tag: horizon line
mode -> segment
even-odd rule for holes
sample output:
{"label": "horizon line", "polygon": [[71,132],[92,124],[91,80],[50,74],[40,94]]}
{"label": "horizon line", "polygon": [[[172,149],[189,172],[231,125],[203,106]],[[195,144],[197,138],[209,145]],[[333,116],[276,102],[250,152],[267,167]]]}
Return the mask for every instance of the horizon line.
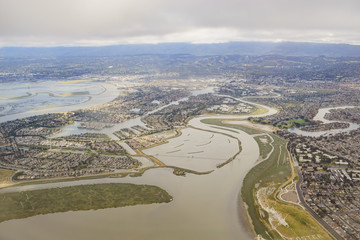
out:
{"label": "horizon line", "polygon": [[46,45],[48,44],[40,45],[31,44],[17,45],[3,45],[2,46],[0,42],[0,49],[3,48],[55,48],[60,47],[58,48],[65,47],[63,48],[70,47],[100,47],[121,46],[125,46],[146,45],[177,44],[200,45],[212,45],[219,44],[242,43],[268,43],[279,44],[286,43],[313,44],[336,45],[341,45],[360,46],[360,43],[333,42],[306,41],[292,41],[282,40],[280,41],[276,40],[272,41],[268,40],[260,41],[262,40],[247,40],[245,41],[233,41],[211,42],[185,42],[187,41],[179,42],[155,42],[133,43],[120,43],[98,44],[58,44],[50,45],[52,44]]}

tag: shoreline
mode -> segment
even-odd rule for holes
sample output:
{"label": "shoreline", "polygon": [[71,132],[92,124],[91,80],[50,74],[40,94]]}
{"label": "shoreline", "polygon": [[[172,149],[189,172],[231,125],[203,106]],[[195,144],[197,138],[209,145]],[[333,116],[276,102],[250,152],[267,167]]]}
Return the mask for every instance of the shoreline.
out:
{"label": "shoreline", "polygon": [[[80,109],[85,109],[89,108],[98,107],[102,105],[112,101],[118,96],[119,92],[113,84],[113,83],[105,81],[101,86],[105,89],[102,93],[95,96],[106,95],[106,99],[104,100],[100,98],[95,100],[90,94],[87,100],[79,104],[78,103],[69,105],[59,106],[49,109],[45,109],[39,110],[33,109],[23,112],[0,116],[0,123],[25,118],[51,113],[63,113],[67,112],[76,111]],[[96,84],[95,80],[92,84]],[[92,104],[91,101],[95,101]],[[86,106],[80,106],[84,104]]]}
{"label": "shoreline", "polygon": [[[238,228],[242,228],[245,235],[249,236],[250,239],[253,239],[257,237],[250,217],[249,216],[248,209],[245,203],[242,198],[242,189],[245,177],[257,164],[255,162],[246,168],[250,168],[243,173],[243,177],[241,177],[239,182],[233,183],[238,186],[232,195],[231,199],[231,203],[236,205],[233,206],[234,211],[233,215],[238,221],[234,227]],[[104,176],[95,175],[91,176],[87,176],[73,178],[63,179],[59,181],[74,181],[89,178],[103,178]],[[267,111],[258,115],[267,115],[272,114],[277,111],[270,108],[265,107]],[[246,118],[250,116],[231,116],[233,117],[225,116],[221,116],[223,119],[227,119],[232,118],[233,120],[241,118]],[[37,183],[44,182],[48,180],[41,180]],[[220,132],[214,131],[220,134],[225,134]],[[30,184],[34,183],[37,184],[33,180]],[[113,173],[108,174],[103,175],[113,175]],[[206,124],[203,126],[211,126]],[[206,129],[202,129],[200,130],[206,131]],[[49,180],[52,182],[57,180]],[[215,117],[220,119],[220,116]],[[214,116],[210,116],[211,119]],[[243,132],[242,130],[239,131]],[[256,105],[258,104],[253,104]]]}
{"label": "shoreline", "polygon": [[248,212],[248,208],[247,204],[243,201],[242,197],[241,190],[240,191],[238,194],[237,204],[237,208],[239,223],[241,225],[246,229],[248,234],[255,239],[257,236],[256,232],[253,225],[252,220]]}
{"label": "shoreline", "polygon": [[[248,210],[249,208],[243,198],[243,186],[245,179],[250,172],[251,171],[258,166],[261,162],[256,161],[251,168],[248,169],[244,175],[243,179],[240,182],[239,188],[236,199],[236,204],[238,224],[246,229],[246,234],[253,239],[263,239],[261,235],[256,233],[254,224]],[[241,126],[244,128],[256,130],[260,132],[266,134],[270,132],[265,130],[260,126],[262,125],[257,126],[254,124],[248,125],[239,123],[242,121],[247,121],[247,118],[253,116],[264,116],[276,114],[278,110],[261,104],[252,102],[237,98],[236,99],[249,104],[256,106],[259,110],[252,113],[248,115],[236,116],[229,116],[223,115],[221,119],[221,124],[231,124]],[[209,116],[208,120],[209,119],[219,119],[221,115],[200,115],[199,117]],[[238,124],[234,123],[238,120]],[[247,133],[246,131],[240,130],[241,131]],[[211,123],[206,125],[212,125]],[[261,147],[258,145],[259,149]],[[253,134],[249,134],[250,136]]]}

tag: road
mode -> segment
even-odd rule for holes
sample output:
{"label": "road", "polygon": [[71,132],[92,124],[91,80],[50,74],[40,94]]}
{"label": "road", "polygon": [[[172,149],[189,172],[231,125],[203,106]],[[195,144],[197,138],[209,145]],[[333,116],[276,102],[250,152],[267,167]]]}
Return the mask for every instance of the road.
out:
{"label": "road", "polygon": [[296,187],[300,201],[302,204],[319,223],[330,233],[337,239],[340,240],[342,240],[345,239],[341,236],[332,228],[321,218],[317,215],[315,211],[308,206],[303,196],[303,194],[301,188],[301,184],[303,180],[301,172],[298,166],[296,166],[296,170],[299,177],[299,181],[296,183]]}

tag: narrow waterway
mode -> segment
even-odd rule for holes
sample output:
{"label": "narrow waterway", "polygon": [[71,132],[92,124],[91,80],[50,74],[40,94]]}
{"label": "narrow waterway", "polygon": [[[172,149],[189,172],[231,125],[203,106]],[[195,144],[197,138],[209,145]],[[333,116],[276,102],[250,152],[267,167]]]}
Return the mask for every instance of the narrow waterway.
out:
{"label": "narrow waterway", "polygon": [[359,124],[341,121],[338,121],[325,119],[325,115],[331,111],[329,110],[338,109],[356,108],[356,106],[340,106],[342,107],[338,107],[320,108],[318,112],[313,119],[315,121],[320,121],[326,124],[327,123],[339,122],[342,123],[348,123],[351,125],[347,128],[336,129],[321,131],[317,131],[313,132],[301,130],[301,128],[291,128],[287,130],[290,132],[295,133],[299,135],[310,137],[317,137],[325,135],[342,133],[347,132],[358,129],[360,126]]}
{"label": "narrow waterway", "polygon": [[[175,239],[192,239],[196,240],[203,239],[211,240],[254,239],[249,226],[244,223],[244,213],[239,203],[239,197],[242,181],[246,174],[254,165],[259,156],[259,148],[253,136],[239,130],[231,129],[229,132],[226,128],[220,129],[214,128],[201,122],[202,119],[212,118],[235,119],[247,118],[249,116],[200,116],[190,120],[189,125],[200,129],[213,131],[230,135],[241,141],[242,151],[232,162],[207,175],[198,175],[188,174],[184,177],[174,175],[171,169],[154,169],[147,171],[142,177],[110,178],[23,186],[0,190],[0,192],[19,191],[86,184],[111,183],[109,182],[147,184],[159,186],[169,192],[175,198],[171,203],[146,205],[91,211],[84,211],[48,214],[24,219],[7,221],[0,224],[0,239],[25,239],[29,240],[36,239],[118,239]],[[276,110],[261,106],[269,110],[263,116],[276,113]],[[154,153],[159,146],[152,149]]]}
{"label": "narrow waterway", "polygon": [[[74,134],[91,133],[100,133],[108,135],[111,139],[116,140],[120,139],[114,135],[114,133],[124,128],[130,128],[138,125],[146,128],[146,125],[142,122],[141,118],[148,115],[155,113],[171,105],[176,105],[180,102],[188,100],[188,96],[183,98],[169,103],[153,110],[149,112],[142,116],[136,118],[130,119],[121,123],[115,124],[111,127],[98,130],[94,130],[81,128],[77,128],[81,125],[81,122],[74,122],[74,124],[68,125],[62,128],[60,132],[52,136],[52,138],[69,136]],[[214,92],[214,88],[207,88],[202,90],[197,90],[191,91],[191,96],[195,96],[203,94],[212,93]]]}

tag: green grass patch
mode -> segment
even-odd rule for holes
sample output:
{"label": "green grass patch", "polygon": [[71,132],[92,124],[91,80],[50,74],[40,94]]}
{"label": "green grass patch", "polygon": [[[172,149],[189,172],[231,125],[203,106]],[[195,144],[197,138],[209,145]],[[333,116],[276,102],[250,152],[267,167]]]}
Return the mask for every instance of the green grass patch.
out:
{"label": "green grass patch", "polygon": [[166,191],[156,186],[119,183],[111,183],[109,184],[81,185],[77,186],[27,191],[11,193],[6,193],[0,194],[0,222],[13,219],[17,219],[29,217],[42,214],[61,212],[97,209],[114,208],[133,205],[170,202],[172,198]]}
{"label": "green grass patch", "polygon": [[285,129],[292,128],[296,128],[294,127],[298,128],[309,124],[309,122],[307,120],[303,119],[291,119],[293,120],[284,121],[280,123],[277,124],[276,127]]}
{"label": "green grass patch", "polygon": [[317,236],[318,239],[332,239],[322,227],[320,227],[318,223],[305,211],[296,206],[288,204],[284,204],[274,203],[273,207],[276,211],[281,212],[289,226],[290,227],[282,226],[278,228],[284,236],[295,239],[298,237],[302,239],[313,238],[312,236]]}

